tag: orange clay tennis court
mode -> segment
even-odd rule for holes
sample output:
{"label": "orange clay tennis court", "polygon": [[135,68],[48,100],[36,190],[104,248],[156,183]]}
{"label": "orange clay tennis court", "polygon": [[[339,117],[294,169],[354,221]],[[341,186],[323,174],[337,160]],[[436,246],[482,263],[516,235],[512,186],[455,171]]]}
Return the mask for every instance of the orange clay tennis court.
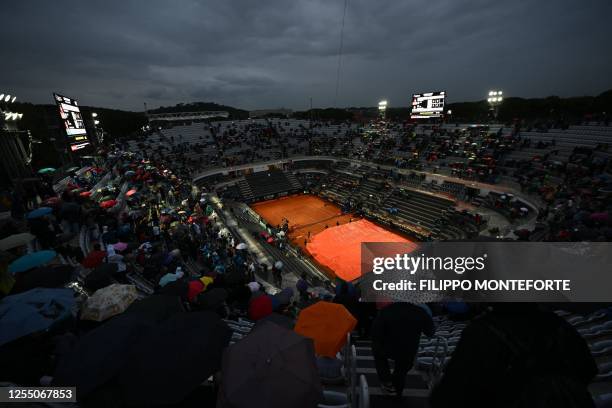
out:
{"label": "orange clay tennis court", "polygon": [[338,206],[316,196],[310,195],[297,195],[256,203],[251,206],[266,222],[275,227],[283,223],[283,219],[287,219],[289,223],[289,238],[292,243],[304,249],[327,271],[345,280],[352,281],[360,276],[361,258],[361,242],[411,242],[410,240],[364,219],[354,219],[351,214],[343,214]]}

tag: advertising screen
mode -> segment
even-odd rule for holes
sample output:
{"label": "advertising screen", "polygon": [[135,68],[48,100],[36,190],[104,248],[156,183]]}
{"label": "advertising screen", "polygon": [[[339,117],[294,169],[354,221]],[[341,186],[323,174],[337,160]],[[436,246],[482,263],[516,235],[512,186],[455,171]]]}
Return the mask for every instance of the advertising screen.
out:
{"label": "advertising screen", "polygon": [[78,103],[75,99],[69,98],[58,94],[54,94],[54,98],[58,107],[63,126],[64,126],[69,143],[71,147],[71,151],[76,151],[86,147],[89,143],[84,121]]}
{"label": "advertising screen", "polygon": [[413,95],[412,102],[411,118],[415,119],[424,118],[443,117],[446,93],[443,91],[441,92],[432,92]]}

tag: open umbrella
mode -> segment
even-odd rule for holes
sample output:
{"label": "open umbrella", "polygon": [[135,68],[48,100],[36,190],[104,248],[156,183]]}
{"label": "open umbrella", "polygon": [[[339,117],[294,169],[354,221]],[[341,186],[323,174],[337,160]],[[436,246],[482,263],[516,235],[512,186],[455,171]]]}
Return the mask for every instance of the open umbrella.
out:
{"label": "open umbrella", "polygon": [[51,266],[43,266],[24,272],[18,274],[16,281],[12,289],[12,293],[19,293],[39,287],[44,288],[56,288],[61,287],[71,280],[74,272],[74,267],[69,265],[55,265]]}
{"label": "open umbrella", "polygon": [[46,206],[54,206],[60,203],[61,201],[62,200],[58,197],[50,197],[48,198],[41,203],[45,205]]}
{"label": "open umbrella", "polygon": [[247,249],[247,244],[245,243],[240,243],[236,245],[236,249],[238,250],[242,250]]}
{"label": "open umbrella", "polygon": [[137,194],[137,190],[135,189],[131,189],[126,192],[126,196],[129,197],[135,194],[136,192]]}
{"label": "open umbrella", "polygon": [[20,234],[15,234],[0,240],[0,250],[4,251],[19,247],[27,244],[35,239],[35,236],[29,233],[18,233]]}
{"label": "open umbrella", "polygon": [[265,322],[243,339],[231,346],[224,352],[221,372],[222,378],[217,404],[217,408],[251,408],[256,400],[258,406],[269,408],[305,408],[315,407],[322,397],[322,388],[317,369],[312,341],[271,322]]}
{"label": "open umbrella", "polygon": [[17,259],[10,264],[8,268],[9,272],[13,274],[23,272],[36,267],[44,264],[56,257],[57,253],[52,250],[44,250],[27,254]]}
{"label": "open umbrella", "polygon": [[123,314],[133,314],[142,315],[152,319],[157,322],[160,322],[177,313],[184,312],[185,310],[180,296],[175,296],[159,294],[155,294],[133,302]]}
{"label": "open umbrella", "polygon": [[343,305],[329,302],[320,301],[302,310],[299,315],[294,329],[297,333],[310,338],[314,340],[317,355],[321,356],[334,357],[340,350],[346,341],[346,335],[355,328],[357,321]]}
{"label": "open umbrella", "polygon": [[254,325],[253,330],[261,328],[263,326],[265,327],[264,322],[270,322],[292,331],[294,330],[295,321],[289,317],[285,315],[279,313],[273,312],[273,313],[263,318],[256,322],[255,327]]}
{"label": "open umbrella", "polygon": [[114,244],[113,245],[114,249],[118,251],[124,251],[128,246],[128,244],[123,242],[118,242]]}
{"label": "open umbrella", "polygon": [[100,265],[93,271],[86,276],[84,284],[86,288],[90,291],[95,291],[110,285],[112,282],[111,276],[118,271],[118,265],[115,263],[104,263]]}
{"label": "open umbrella", "polygon": [[9,296],[0,301],[0,345],[4,344],[27,335],[49,329],[55,324],[70,317],[75,304],[74,293],[71,289],[50,289],[36,288],[23,293]]}
{"label": "open umbrella", "polygon": [[51,207],[40,207],[28,213],[27,218],[29,219],[33,219],[42,217],[49,214],[53,211]]}
{"label": "open umbrella", "polygon": [[48,168],[43,168],[39,170],[38,169],[38,174],[48,174],[53,173],[57,170],[56,169],[51,167],[46,167]]}
{"label": "open umbrella", "polygon": [[100,207],[106,209],[110,208],[116,205],[117,203],[117,201],[113,199],[114,200],[107,200],[100,203]]}
{"label": "open umbrella", "polygon": [[134,176],[136,174],[135,171],[131,170],[129,170],[125,172],[124,175],[128,177]]}
{"label": "open umbrella", "polygon": [[139,340],[147,335],[156,322],[152,317],[139,313],[119,315],[82,336],[73,349],[60,358],[54,375],[53,386],[77,386],[78,399],[86,396],[118,375],[129,355],[139,344]]}
{"label": "open umbrella", "polygon": [[92,296],[88,298],[81,312],[81,320],[87,320],[102,321],[125,311],[137,298],[138,294],[134,285],[127,285],[113,284],[104,288],[97,290]]}
{"label": "open umbrella", "polygon": [[282,269],[283,267],[284,266],[282,261],[276,261],[274,265],[275,268],[278,269]]}
{"label": "open umbrella", "polygon": [[92,191],[84,191],[80,193],[79,192],[79,196],[84,197],[90,197],[92,193],[90,192]]}
{"label": "open umbrella", "polygon": [[227,346],[231,337],[231,331],[217,314],[210,312],[177,313],[159,324],[131,354],[119,377],[119,383],[123,389],[126,403],[146,406],[177,403],[181,401],[212,374],[218,371],[221,365],[222,350]]}

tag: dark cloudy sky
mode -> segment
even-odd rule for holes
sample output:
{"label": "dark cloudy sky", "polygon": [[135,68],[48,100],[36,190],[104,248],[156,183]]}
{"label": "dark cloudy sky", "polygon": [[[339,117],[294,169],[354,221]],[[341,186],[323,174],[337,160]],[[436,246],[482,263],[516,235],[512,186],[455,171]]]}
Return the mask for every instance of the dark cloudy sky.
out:
{"label": "dark cloudy sky", "polygon": [[[141,110],[145,101],[151,107],[191,101],[213,101],[247,109],[285,107],[303,110],[312,96],[315,107],[333,106],[341,23],[344,0],[139,0],[79,0],[21,0],[3,3],[0,15],[0,92],[10,91],[23,101],[51,103],[53,90],[77,98],[85,105]],[[345,25],[344,48],[338,106],[373,106],[380,98],[387,98],[392,106],[408,106],[411,93],[446,89],[451,101],[480,100],[490,88],[502,88],[507,95],[531,97],[552,95],[594,95],[612,87],[612,0],[349,0]]]}

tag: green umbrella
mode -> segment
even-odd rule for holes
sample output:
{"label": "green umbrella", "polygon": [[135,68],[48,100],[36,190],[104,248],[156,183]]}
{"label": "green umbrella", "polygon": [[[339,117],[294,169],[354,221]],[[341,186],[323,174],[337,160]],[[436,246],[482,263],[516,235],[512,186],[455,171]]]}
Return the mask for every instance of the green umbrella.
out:
{"label": "green umbrella", "polygon": [[51,167],[48,167],[46,168],[41,169],[37,172],[40,174],[46,174],[53,173],[57,170],[56,169]]}

